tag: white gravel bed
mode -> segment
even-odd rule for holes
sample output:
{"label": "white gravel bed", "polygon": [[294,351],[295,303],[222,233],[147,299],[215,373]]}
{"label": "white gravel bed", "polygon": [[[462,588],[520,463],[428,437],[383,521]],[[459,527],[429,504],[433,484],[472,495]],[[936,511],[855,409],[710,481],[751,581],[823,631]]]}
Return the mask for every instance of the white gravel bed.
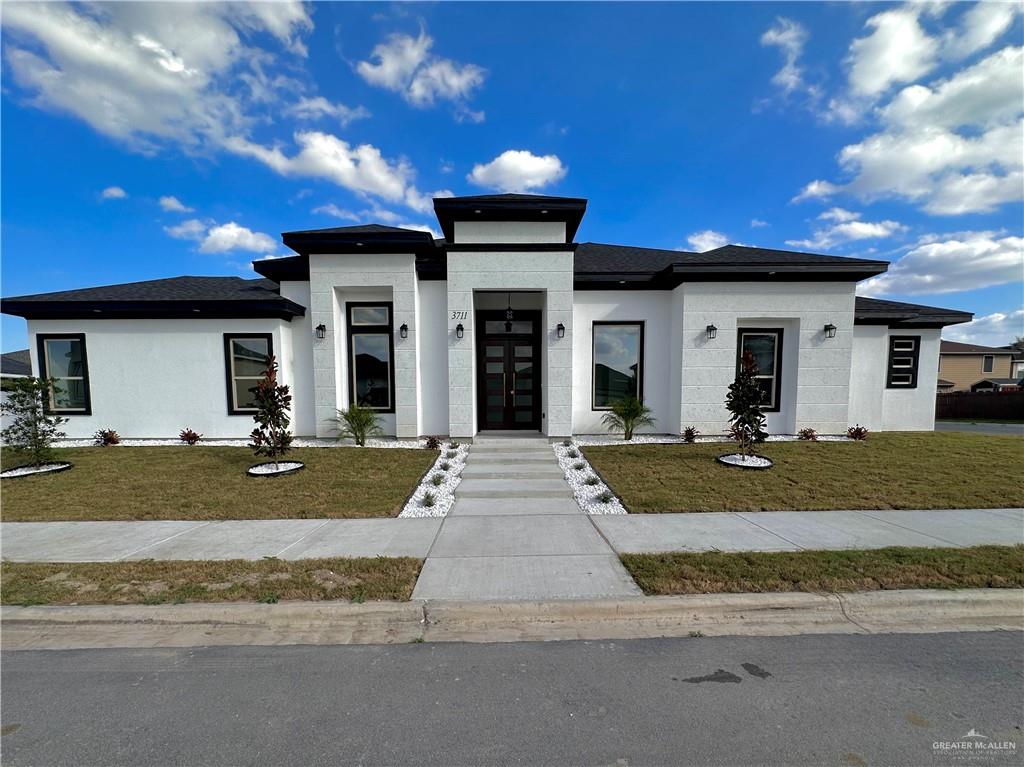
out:
{"label": "white gravel bed", "polygon": [[741,454],[729,454],[720,456],[718,460],[726,464],[746,468],[766,468],[772,466],[772,460],[757,455],[745,456]]}
{"label": "white gravel bed", "polygon": [[[579,447],[592,446],[609,446],[647,444],[689,444],[679,436],[673,435],[663,435],[635,434],[632,440],[625,440],[620,437],[599,435],[592,435],[573,437],[574,441]],[[696,437],[696,443],[730,443],[735,442],[729,435],[713,435]],[[779,435],[769,435],[766,441],[771,442],[789,442],[800,441],[796,435]],[[818,435],[818,441],[853,441],[848,437],[842,435]]]}
{"label": "white gravel bed", "polygon": [[[462,479],[462,474],[470,446],[463,444],[451,449],[448,442],[444,442],[438,457],[419,485],[406,503],[399,518],[443,517],[447,515],[455,501],[455,491]],[[435,503],[431,506],[424,506],[423,501],[428,492],[433,494]],[[429,480],[439,473],[445,480],[437,487]],[[440,465],[447,462],[450,467],[445,471],[441,470]],[[447,458],[448,453],[454,451],[458,454],[452,458]]]}
{"label": "white gravel bed", "polygon": [[[580,451],[576,443],[568,446],[558,443],[552,446],[560,466],[578,504],[585,513],[595,515],[626,514],[627,512],[618,498],[600,478]],[[612,500],[603,503],[599,498],[604,493],[612,494]],[[592,485],[585,483],[589,477],[597,478],[597,483]],[[578,469],[573,467],[582,463],[584,468]],[[571,456],[574,451],[577,455]]]}
{"label": "white gravel bed", "polygon": [[286,473],[303,467],[304,463],[296,461],[279,461],[277,462],[265,463],[252,466],[247,470],[247,474],[258,476],[272,476]]}
{"label": "white gravel bed", "polygon": [[67,463],[52,463],[39,466],[23,466],[10,469],[0,472],[0,479],[4,479],[57,472],[69,468],[73,464]]}
{"label": "white gravel bed", "polygon": [[[292,447],[301,448],[352,448],[359,447],[351,440],[341,440],[318,438],[295,438],[292,443]],[[392,448],[423,449],[426,445],[426,440],[366,439],[366,447],[377,448]],[[115,447],[186,446],[179,439],[122,439]],[[203,439],[193,447],[248,447],[249,438],[238,438],[236,439]],[[95,441],[90,438],[58,440],[54,442],[54,447],[65,448],[92,447],[96,446]]]}

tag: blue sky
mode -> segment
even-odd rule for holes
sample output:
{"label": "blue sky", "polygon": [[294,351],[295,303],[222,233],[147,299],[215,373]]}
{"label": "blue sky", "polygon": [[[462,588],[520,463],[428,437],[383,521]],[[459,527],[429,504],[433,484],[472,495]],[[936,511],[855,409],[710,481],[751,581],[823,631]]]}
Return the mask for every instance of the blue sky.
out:
{"label": "blue sky", "polygon": [[[249,275],[252,258],[286,254],[280,231],[368,222],[438,228],[430,209],[430,195],[514,190],[587,197],[591,204],[577,239],[699,251],[730,242],[891,260],[890,275],[860,287],[863,294],[973,311],[975,323],[947,330],[946,337],[1000,345],[1023,333],[1024,229],[1022,19],[1016,4],[979,4],[557,4],[341,4],[117,5],[4,4],[2,86],[2,294],[7,296],[186,274]],[[3,316],[3,350],[25,346],[24,321]]]}

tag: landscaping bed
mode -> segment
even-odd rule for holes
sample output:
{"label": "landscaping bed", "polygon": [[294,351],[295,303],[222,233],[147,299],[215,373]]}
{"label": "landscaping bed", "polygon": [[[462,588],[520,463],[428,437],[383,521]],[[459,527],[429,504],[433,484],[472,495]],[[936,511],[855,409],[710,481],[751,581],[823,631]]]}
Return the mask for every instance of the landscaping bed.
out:
{"label": "landscaping bed", "polygon": [[891,548],[872,550],[779,552],[636,554],[622,555],[623,564],[646,595],[765,592],[831,592],[906,589],[1003,588],[1024,588],[1024,546],[1013,546],[981,546],[969,548]]}
{"label": "landscaping bed", "polygon": [[5,605],[150,604],[195,602],[253,601],[271,603],[287,600],[347,600],[359,602],[373,600],[409,600],[422,564],[418,558],[341,558],[288,561],[274,559],[213,561],[147,561],[112,563],[0,563],[0,602]]}
{"label": "landscaping bed", "polygon": [[[287,459],[304,462],[305,470],[265,480],[246,476],[246,469],[255,463],[251,450],[241,447],[121,447],[56,449],[57,460],[73,460],[74,469],[45,476],[21,477],[0,482],[3,521],[138,520],[190,520],[395,517],[438,453],[430,450],[361,448],[341,449],[298,448],[288,453]],[[17,465],[9,451],[0,451],[0,461],[5,469]]]}
{"label": "landscaping bed", "polygon": [[1022,496],[1020,477],[1024,476],[1024,451],[1017,437],[948,432],[930,433],[876,433],[864,441],[807,442],[770,442],[758,445],[757,452],[771,459],[775,465],[767,471],[738,471],[716,463],[722,444],[648,444],[583,447],[585,456],[631,513],[791,510],[993,508],[1021,506]]}

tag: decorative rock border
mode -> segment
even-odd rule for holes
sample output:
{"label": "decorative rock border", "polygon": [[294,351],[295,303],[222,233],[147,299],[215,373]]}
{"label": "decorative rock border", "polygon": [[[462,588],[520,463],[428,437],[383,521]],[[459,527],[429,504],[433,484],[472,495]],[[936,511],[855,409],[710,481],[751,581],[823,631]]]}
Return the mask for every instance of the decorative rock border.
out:
{"label": "decorative rock border", "polygon": [[718,456],[716,460],[723,465],[742,469],[753,470],[762,470],[770,468],[774,465],[773,461],[767,457],[755,455],[745,456],[739,453],[730,453]]}
{"label": "decorative rock border", "polygon": [[[351,440],[339,441],[334,439],[312,438],[294,438],[291,444],[296,448],[358,448]],[[425,449],[426,440],[367,439],[365,447],[386,448]],[[122,439],[115,447],[187,446],[178,439]],[[204,439],[190,447],[247,447],[250,443],[246,437],[236,439]],[[54,441],[54,447],[63,448],[96,447],[94,438],[87,439],[70,439]]]}
{"label": "decorative rock border", "polygon": [[73,467],[73,464],[68,462],[48,462],[43,464],[22,466],[17,467],[0,472],[0,479],[8,479],[47,474],[51,474],[67,470]]}
{"label": "decorative rock border", "polygon": [[[469,445],[459,443],[455,448],[449,447],[450,442],[445,442],[438,457],[430,468],[424,475],[420,483],[407,500],[399,516],[399,518],[443,517],[447,515],[455,501],[455,491],[462,479],[462,474],[469,451]],[[431,507],[422,504],[428,492],[434,495],[434,503]],[[444,475],[444,481],[439,485],[434,485],[430,478],[438,474]],[[447,470],[441,470],[440,465],[446,461],[451,465]],[[457,453],[452,459],[446,456],[453,451]]]}
{"label": "decorative rock border", "polygon": [[[593,468],[579,449],[579,444],[566,445],[559,443],[552,446],[567,482],[572,489],[574,498],[585,513],[593,515],[604,515],[627,514],[626,510],[619,499]],[[599,499],[606,493],[612,498],[606,502]],[[587,480],[592,477],[598,481],[594,484],[587,484]],[[582,463],[584,468],[578,469],[573,467]],[[575,452],[575,456],[570,455]]]}
{"label": "decorative rock border", "polygon": [[269,478],[283,476],[292,474],[305,468],[305,464],[297,461],[283,461],[270,461],[257,464],[249,467],[246,472],[248,476]]}
{"label": "decorative rock border", "polygon": [[[670,435],[635,434],[633,439],[628,441],[618,437],[598,435],[581,436],[572,438],[577,446],[612,446],[658,444],[683,444],[734,443],[733,439],[726,435],[699,436],[694,443],[688,443],[679,436]],[[811,442],[811,440],[801,440],[795,435],[783,435],[771,435],[767,438],[766,442]],[[855,441],[844,435],[818,435],[817,442],[844,442]]]}

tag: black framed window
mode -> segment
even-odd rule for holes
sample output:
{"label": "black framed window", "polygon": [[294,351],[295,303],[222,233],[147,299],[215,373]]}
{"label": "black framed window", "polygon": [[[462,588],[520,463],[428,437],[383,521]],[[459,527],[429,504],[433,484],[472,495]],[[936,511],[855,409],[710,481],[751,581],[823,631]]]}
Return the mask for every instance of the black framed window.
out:
{"label": "black framed window", "polygon": [[643,400],[643,368],[644,322],[594,322],[592,330],[593,339],[592,354],[592,410],[608,410],[615,402],[630,396]]}
{"label": "black framed window", "polygon": [[756,377],[762,392],[762,410],[766,412],[779,412],[781,407],[781,385],[783,338],[784,333],[782,328],[739,328],[738,334],[736,370],[738,374],[745,353],[750,353],[756,363],[758,371]]}
{"label": "black framed window", "polygon": [[224,336],[228,415],[251,415],[257,410],[254,393],[257,383],[263,376],[273,355],[272,334],[232,334],[226,333]]}
{"label": "black framed window", "polygon": [[891,336],[889,340],[889,347],[886,383],[887,388],[902,388],[911,389],[917,387],[919,353],[920,349],[920,337],[914,336]]}
{"label": "black framed window", "polygon": [[348,302],[346,306],[351,400],[360,406],[383,412],[394,412],[393,313],[392,303],[387,302]]}
{"label": "black framed window", "polygon": [[51,391],[46,404],[47,412],[58,414],[76,415],[91,415],[91,406],[85,334],[37,334],[37,350],[41,378],[53,378],[56,384]]}
{"label": "black framed window", "polygon": [[983,355],[983,362],[982,373],[992,373],[994,366],[994,355]]}

